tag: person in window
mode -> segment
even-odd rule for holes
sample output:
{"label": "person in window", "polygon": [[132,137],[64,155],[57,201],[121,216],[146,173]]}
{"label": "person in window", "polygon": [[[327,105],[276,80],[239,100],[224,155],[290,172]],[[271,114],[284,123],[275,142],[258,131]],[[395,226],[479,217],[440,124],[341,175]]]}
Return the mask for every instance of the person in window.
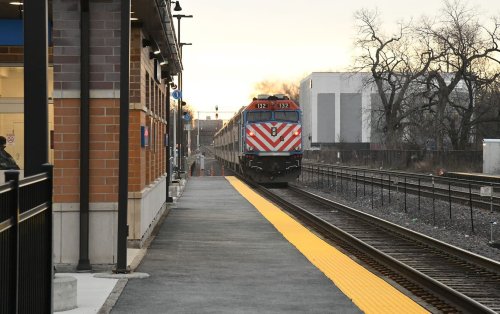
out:
{"label": "person in window", "polygon": [[5,151],[6,145],[6,138],[2,136],[0,136],[0,170],[18,170],[20,169],[18,165],[16,163],[14,159],[9,153]]}

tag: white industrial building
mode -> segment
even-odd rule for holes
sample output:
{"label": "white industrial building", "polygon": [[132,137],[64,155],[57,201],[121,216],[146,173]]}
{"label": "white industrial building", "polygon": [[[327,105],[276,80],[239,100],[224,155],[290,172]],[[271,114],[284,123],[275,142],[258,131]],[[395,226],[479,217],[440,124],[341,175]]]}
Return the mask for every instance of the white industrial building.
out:
{"label": "white industrial building", "polygon": [[370,87],[366,87],[364,83],[370,77],[370,73],[328,72],[313,72],[301,81],[300,88],[300,105],[303,111],[303,144],[306,151],[322,145],[341,144],[355,144],[359,147],[368,147],[371,140],[371,113],[372,101],[379,95]]}
{"label": "white industrial building", "polygon": [[500,139],[483,139],[483,173],[493,175],[500,175]]}

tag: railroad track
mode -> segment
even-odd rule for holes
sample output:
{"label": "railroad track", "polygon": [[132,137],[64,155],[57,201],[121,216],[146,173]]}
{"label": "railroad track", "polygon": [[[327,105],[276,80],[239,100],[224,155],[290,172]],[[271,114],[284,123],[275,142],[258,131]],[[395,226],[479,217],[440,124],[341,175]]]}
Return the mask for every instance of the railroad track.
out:
{"label": "railroad track", "polygon": [[[327,185],[336,183],[342,186],[351,182],[356,182],[359,187],[365,185],[373,185],[381,188],[390,197],[390,191],[396,192],[397,191],[419,196],[438,199],[457,204],[471,204],[475,207],[487,210],[491,210],[500,211],[500,197],[494,195],[491,197],[483,197],[477,192],[480,182],[470,186],[462,180],[452,185],[453,180],[437,177],[412,176],[406,177],[401,174],[391,174],[388,172],[381,172],[377,173],[372,170],[368,172],[362,169],[358,170],[349,170],[340,168],[336,168],[307,165],[303,165],[302,170],[305,180],[312,182],[320,180]],[[312,177],[307,177],[308,172]],[[448,184],[443,182],[451,182]]]}
{"label": "railroad track", "polygon": [[382,274],[392,279],[441,312],[448,313],[462,312],[471,313],[500,313],[500,263],[449,245],[348,207],[294,187],[283,189],[269,189],[259,186],[254,186],[260,193],[290,212],[340,247],[369,265]]}

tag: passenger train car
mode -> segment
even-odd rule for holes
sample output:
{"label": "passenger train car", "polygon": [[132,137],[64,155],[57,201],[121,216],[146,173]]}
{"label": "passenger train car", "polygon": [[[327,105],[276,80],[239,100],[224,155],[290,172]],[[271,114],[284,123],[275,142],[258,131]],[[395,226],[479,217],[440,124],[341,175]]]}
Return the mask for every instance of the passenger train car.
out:
{"label": "passenger train car", "polygon": [[214,145],[216,158],[229,168],[246,176],[259,183],[285,183],[296,179],[300,173],[302,157],[302,145],[301,110],[297,104],[284,95],[259,95],[247,106],[243,108],[215,134]]}

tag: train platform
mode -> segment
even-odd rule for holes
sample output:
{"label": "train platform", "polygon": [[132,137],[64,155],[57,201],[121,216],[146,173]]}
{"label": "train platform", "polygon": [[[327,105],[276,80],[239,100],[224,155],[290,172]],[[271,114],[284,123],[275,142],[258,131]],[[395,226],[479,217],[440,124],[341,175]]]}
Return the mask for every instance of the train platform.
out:
{"label": "train platform", "polygon": [[246,185],[234,177],[190,177],[182,194],[170,211],[135,272],[148,275],[141,279],[130,279],[121,285],[117,283],[106,302],[98,313],[199,313],[422,313],[426,312],[420,305],[328,244],[271,203],[258,195]]}
{"label": "train platform", "polygon": [[500,175],[489,174],[481,173],[476,173],[456,172],[445,172],[444,176],[457,179],[462,179],[467,180],[478,181],[488,183],[492,183],[496,184],[500,183]]}

